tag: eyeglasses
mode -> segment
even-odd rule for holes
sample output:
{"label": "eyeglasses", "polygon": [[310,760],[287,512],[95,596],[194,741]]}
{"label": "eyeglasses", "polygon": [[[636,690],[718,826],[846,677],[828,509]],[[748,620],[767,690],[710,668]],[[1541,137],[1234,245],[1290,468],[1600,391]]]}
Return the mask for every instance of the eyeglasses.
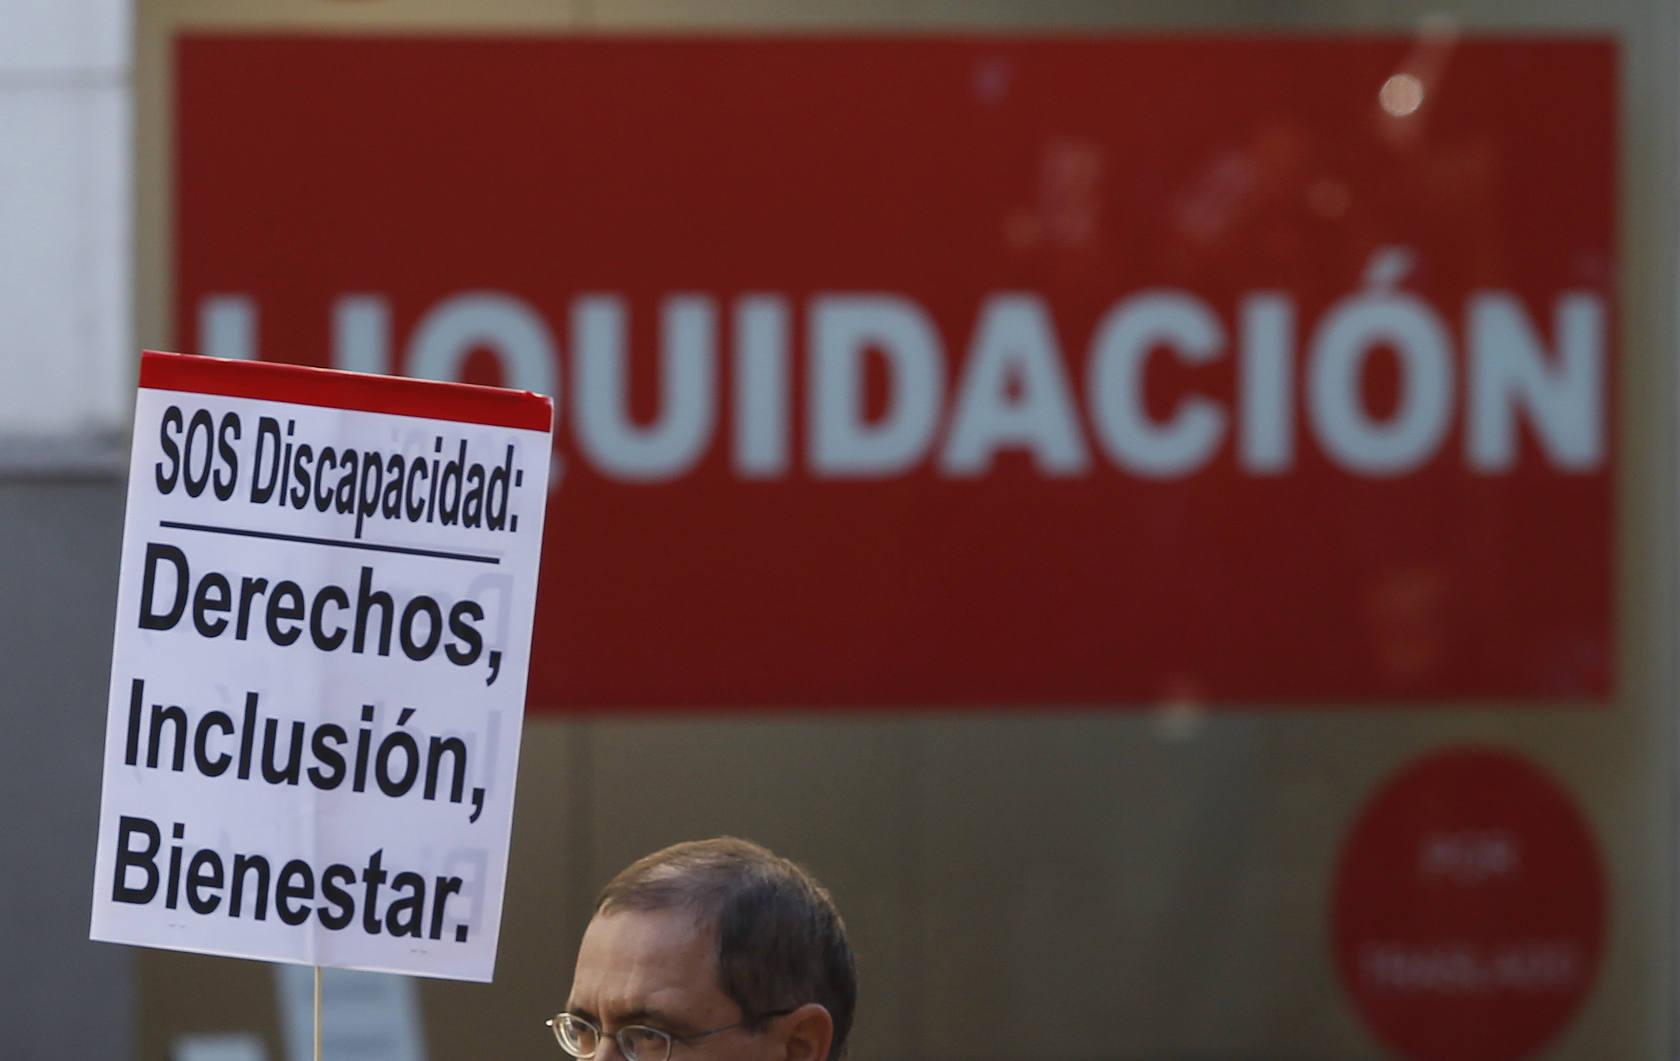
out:
{"label": "eyeglasses", "polygon": [[[747,1024],[754,1017],[744,1017],[738,1022],[685,1036],[678,1036],[656,1028],[640,1025],[627,1025],[611,1033],[626,1061],[668,1061],[674,1044],[686,1044]],[[563,1011],[547,1021],[561,1047],[573,1057],[583,1059],[595,1057],[606,1034],[592,1022]],[[792,1013],[792,1008],[757,1015],[757,1019],[781,1016]]]}

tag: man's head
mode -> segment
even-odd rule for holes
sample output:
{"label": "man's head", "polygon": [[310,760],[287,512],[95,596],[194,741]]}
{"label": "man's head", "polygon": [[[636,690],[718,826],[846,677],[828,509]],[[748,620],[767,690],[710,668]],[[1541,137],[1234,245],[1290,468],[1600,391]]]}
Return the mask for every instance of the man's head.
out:
{"label": "man's head", "polygon": [[603,888],[581,946],[567,1011],[604,1031],[598,1059],[619,1048],[610,1036],[626,1025],[645,1025],[667,1033],[679,1042],[671,1054],[688,1053],[694,1059],[749,1058],[770,1061],[838,1061],[844,1053],[856,998],[855,968],[843,923],[828,893],[800,867],[747,840],[722,838],[676,845],[638,860]]}

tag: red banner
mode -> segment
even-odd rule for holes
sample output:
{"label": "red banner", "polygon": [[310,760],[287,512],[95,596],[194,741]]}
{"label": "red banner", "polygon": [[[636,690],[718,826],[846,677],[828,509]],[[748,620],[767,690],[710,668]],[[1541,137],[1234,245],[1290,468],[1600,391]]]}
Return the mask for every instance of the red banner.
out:
{"label": "red banner", "polygon": [[187,350],[523,387],[556,395],[559,414],[530,695],[537,708],[1140,704],[1176,698],[1227,704],[1603,699],[1612,689],[1617,56],[1608,39],[1055,37],[342,38],[193,35],[177,43],[176,333]]}

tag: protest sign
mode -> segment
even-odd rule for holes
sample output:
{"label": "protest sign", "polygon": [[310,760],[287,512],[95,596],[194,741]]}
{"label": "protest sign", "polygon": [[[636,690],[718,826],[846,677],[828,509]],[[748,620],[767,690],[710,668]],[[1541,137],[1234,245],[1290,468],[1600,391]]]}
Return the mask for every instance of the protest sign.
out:
{"label": "protest sign", "polygon": [[552,403],[538,394],[147,352],[141,363],[117,605],[91,932],[93,939],[273,960],[483,981],[494,971],[547,489]]}

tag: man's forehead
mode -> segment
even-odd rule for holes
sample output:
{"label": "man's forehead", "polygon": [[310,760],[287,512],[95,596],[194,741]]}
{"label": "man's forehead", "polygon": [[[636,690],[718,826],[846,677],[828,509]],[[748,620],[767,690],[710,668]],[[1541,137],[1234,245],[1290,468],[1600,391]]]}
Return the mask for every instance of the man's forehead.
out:
{"label": "man's forehead", "polygon": [[708,1018],[716,1010],[731,1006],[718,984],[715,927],[688,909],[641,910],[607,908],[598,912],[586,929],[580,949],[568,1006],[614,1022],[651,1011],[673,1012],[695,1019]]}

